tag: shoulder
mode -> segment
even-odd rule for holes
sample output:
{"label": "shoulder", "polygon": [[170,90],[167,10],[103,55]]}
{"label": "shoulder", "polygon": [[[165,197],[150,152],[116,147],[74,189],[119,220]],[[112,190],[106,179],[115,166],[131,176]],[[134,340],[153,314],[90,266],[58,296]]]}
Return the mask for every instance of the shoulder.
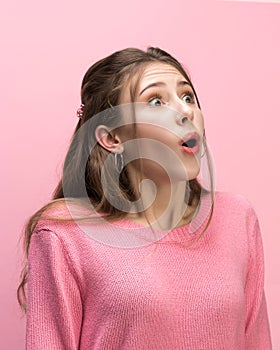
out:
{"label": "shoulder", "polygon": [[214,205],[221,207],[223,207],[228,210],[235,211],[236,209],[239,213],[241,211],[250,212],[255,212],[255,209],[251,201],[245,196],[241,194],[234,193],[225,191],[217,191],[216,190],[215,195]]}
{"label": "shoulder", "polygon": [[260,228],[257,213],[251,201],[245,195],[222,191],[215,192],[214,209],[214,221],[216,224],[215,228],[220,227],[223,237],[227,237],[228,242],[232,242],[232,247],[236,247],[236,242],[238,242],[238,248],[243,252],[240,256],[246,255],[256,236],[260,236]]}
{"label": "shoulder", "polygon": [[238,230],[241,230],[243,226],[243,228],[247,228],[252,225],[258,220],[257,213],[254,206],[248,198],[244,195],[230,192],[222,191],[216,191],[214,199],[214,208],[215,218],[223,225],[227,225],[227,227],[234,227]]}
{"label": "shoulder", "polygon": [[48,203],[41,211],[39,217],[34,227],[33,232],[35,234],[41,232],[41,231],[53,233],[61,240],[69,241],[70,240],[77,239],[81,241],[85,233],[81,229],[81,218],[96,218],[96,214],[93,207],[83,203],[81,199],[63,199],[65,198]]}

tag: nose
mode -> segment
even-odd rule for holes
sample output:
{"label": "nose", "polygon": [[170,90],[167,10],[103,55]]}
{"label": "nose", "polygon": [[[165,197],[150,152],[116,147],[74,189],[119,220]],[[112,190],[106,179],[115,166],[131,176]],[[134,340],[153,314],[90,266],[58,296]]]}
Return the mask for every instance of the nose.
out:
{"label": "nose", "polygon": [[183,103],[176,109],[178,112],[176,116],[176,122],[178,125],[182,125],[188,121],[193,121],[194,115],[194,113],[192,107],[187,105],[184,103]]}

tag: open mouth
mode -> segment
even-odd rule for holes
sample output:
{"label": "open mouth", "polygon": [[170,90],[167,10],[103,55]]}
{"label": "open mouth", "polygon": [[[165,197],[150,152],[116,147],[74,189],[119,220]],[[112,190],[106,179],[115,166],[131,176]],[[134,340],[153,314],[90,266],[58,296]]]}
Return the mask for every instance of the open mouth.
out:
{"label": "open mouth", "polygon": [[193,138],[187,141],[183,142],[182,146],[185,147],[192,148],[197,145],[197,140]]}
{"label": "open mouth", "polygon": [[191,133],[187,135],[184,137],[180,144],[183,151],[189,154],[196,154],[199,150],[199,135],[196,133]]}

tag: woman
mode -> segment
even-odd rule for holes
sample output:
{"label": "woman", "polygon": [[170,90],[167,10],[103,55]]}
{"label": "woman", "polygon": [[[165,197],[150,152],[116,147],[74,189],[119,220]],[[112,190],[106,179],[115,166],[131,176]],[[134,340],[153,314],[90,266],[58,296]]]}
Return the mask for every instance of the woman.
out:
{"label": "woman", "polygon": [[[95,63],[86,73],[82,83],[81,96],[82,104],[78,112],[79,121],[66,157],[62,178],[55,191],[52,201],[32,216],[26,228],[25,249],[28,260],[22,274],[22,280],[18,290],[19,303],[27,312],[27,349],[253,349],[271,349],[270,332],[264,291],[263,252],[259,223],[254,209],[244,197],[214,190],[211,158],[207,147],[203,118],[196,93],[189,77],[179,62],[167,53],[157,48],[149,48],[147,52],[129,48],[115,53]],[[198,178],[202,159],[207,159],[210,177],[210,190],[203,187]],[[27,303],[23,290],[27,281]]]}

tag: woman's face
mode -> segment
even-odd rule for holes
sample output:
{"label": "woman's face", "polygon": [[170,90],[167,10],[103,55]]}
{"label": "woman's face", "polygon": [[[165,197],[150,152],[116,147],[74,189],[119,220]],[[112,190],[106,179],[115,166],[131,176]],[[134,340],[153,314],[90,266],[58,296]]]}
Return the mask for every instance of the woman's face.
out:
{"label": "woman's face", "polygon": [[[124,142],[124,157],[131,160],[135,158],[142,158],[142,175],[155,181],[164,181],[168,179],[172,181],[182,181],[194,179],[199,174],[200,166],[201,147],[204,129],[204,122],[202,113],[197,105],[194,93],[189,83],[183,75],[173,66],[163,63],[151,63],[146,68],[137,87],[135,98],[135,110],[137,145],[135,148],[131,142]],[[126,87],[122,93],[121,99],[121,103],[129,103],[129,87]],[[139,160],[130,163],[136,171],[140,171],[140,165]],[[193,137],[192,133],[196,133],[196,141],[193,140],[188,143],[183,142]]]}

